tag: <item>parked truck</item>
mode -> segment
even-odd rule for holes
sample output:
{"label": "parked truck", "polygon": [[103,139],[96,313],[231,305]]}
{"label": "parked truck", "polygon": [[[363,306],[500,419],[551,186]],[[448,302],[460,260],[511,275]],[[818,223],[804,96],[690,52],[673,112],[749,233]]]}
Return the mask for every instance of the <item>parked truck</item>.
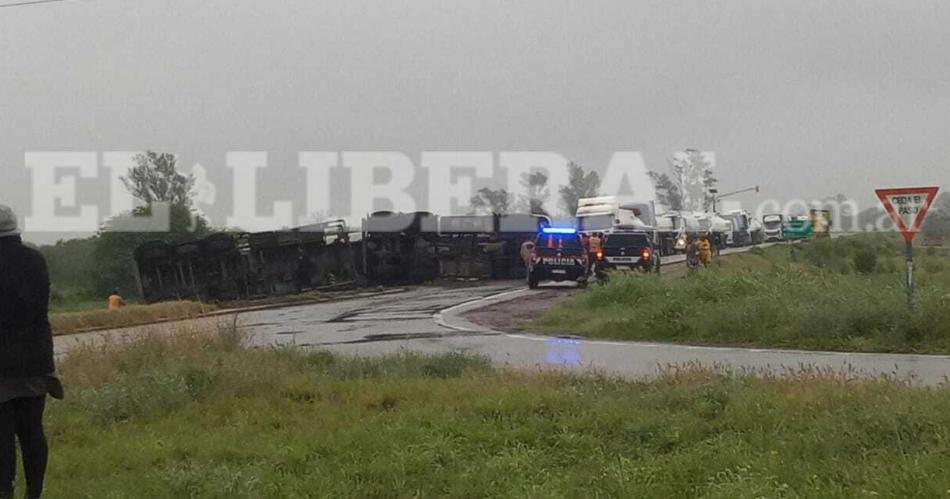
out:
{"label": "parked truck", "polygon": [[768,214],[763,216],[762,225],[763,223],[764,239],[766,242],[773,241],[782,241],[784,238],[784,232],[783,228],[784,222],[784,215],[780,214]]}
{"label": "parked truck", "polygon": [[831,214],[830,210],[812,209],[809,214],[814,228],[815,238],[822,238],[829,237],[832,223],[831,222]]}
{"label": "parked truck", "polygon": [[730,221],[732,225],[732,231],[728,234],[726,243],[730,246],[738,247],[759,244],[764,241],[764,231],[761,223],[746,210],[733,210],[721,216]]}
{"label": "parked truck", "polygon": [[783,224],[783,236],[785,240],[791,241],[811,239],[815,232],[812,218],[809,216],[800,215],[786,217]]}
{"label": "parked truck", "polygon": [[603,197],[583,198],[579,200],[576,215],[578,227],[581,233],[624,231],[637,231],[649,234],[657,251],[662,255],[670,255],[675,252],[677,242],[686,232],[684,217],[678,212],[672,211],[652,201],[641,202],[625,200],[615,196],[601,196]]}

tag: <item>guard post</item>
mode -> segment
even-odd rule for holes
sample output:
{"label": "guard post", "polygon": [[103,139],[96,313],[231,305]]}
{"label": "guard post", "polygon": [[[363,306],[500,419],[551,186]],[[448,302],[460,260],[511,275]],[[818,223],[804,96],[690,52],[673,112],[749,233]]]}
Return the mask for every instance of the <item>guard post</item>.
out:
{"label": "guard post", "polygon": [[915,290],[913,272],[913,246],[912,242],[905,242],[906,272],[906,284],[908,305],[911,309],[915,307]]}

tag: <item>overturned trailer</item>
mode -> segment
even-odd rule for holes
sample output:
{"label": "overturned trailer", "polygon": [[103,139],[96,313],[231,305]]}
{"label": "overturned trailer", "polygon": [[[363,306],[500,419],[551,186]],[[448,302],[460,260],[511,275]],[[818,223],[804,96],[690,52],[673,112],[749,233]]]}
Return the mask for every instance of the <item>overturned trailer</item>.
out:
{"label": "overturned trailer", "polygon": [[442,276],[449,278],[522,278],[525,271],[521,250],[522,244],[532,239],[549,220],[541,216],[520,214],[461,217],[441,217],[425,212],[376,212],[363,219],[358,230],[353,231],[341,220],[286,230],[255,233],[218,233],[202,239],[175,243],[159,241],[148,242],[135,250],[135,258],[143,297],[148,302],[181,299],[221,301],[285,294],[342,283],[412,284],[426,282]]}
{"label": "overturned trailer", "polygon": [[434,242],[434,234],[422,228],[436,225],[436,217],[430,213],[424,212],[404,213],[381,211],[372,214],[362,221],[362,235],[360,243],[363,276],[369,281],[386,284],[399,283],[421,283],[438,277],[438,263]]}
{"label": "overturned trailer", "polygon": [[180,299],[179,278],[175,245],[160,241],[150,241],[136,248],[134,255],[137,266],[139,284],[143,298],[148,302],[152,302],[176,299]]}
{"label": "overturned trailer", "polygon": [[548,218],[540,215],[517,214],[497,215],[478,216],[453,216],[439,217],[435,238],[441,276],[447,278],[467,278],[512,279],[525,277],[526,270],[521,252],[522,244],[535,238],[541,227],[551,223]]}
{"label": "overturned trailer", "polygon": [[134,255],[143,298],[148,302],[182,299],[198,299],[208,301],[231,300],[277,294],[286,294],[343,281],[356,279],[357,275],[345,225],[327,223],[290,230],[259,233],[217,233],[203,239],[174,243],[159,241],[148,242],[137,248]]}

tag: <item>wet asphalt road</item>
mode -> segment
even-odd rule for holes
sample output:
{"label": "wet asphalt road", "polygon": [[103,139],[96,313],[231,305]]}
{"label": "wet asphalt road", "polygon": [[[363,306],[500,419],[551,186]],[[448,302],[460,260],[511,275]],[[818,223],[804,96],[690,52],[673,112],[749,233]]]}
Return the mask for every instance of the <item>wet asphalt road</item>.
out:
{"label": "wet asphalt road", "polygon": [[[555,337],[499,332],[470,322],[463,316],[465,312],[540,291],[526,289],[525,283],[511,281],[480,283],[443,287],[415,287],[347,300],[241,313],[237,315],[238,322],[250,335],[254,345],[289,345],[355,355],[377,355],[405,351],[432,353],[457,352],[488,356],[497,364],[518,368],[543,369],[594,370],[630,378],[650,377],[666,366],[700,365],[742,371],[777,373],[822,370],[865,376],[894,376],[925,384],[943,383],[950,374],[950,356],[940,356],[838,353],[711,347],[594,340],[569,337]],[[133,336],[152,328],[162,329],[168,325],[93,333],[56,338],[56,351],[61,354],[81,343],[99,343],[105,338]]]}
{"label": "wet asphalt road", "polygon": [[555,337],[494,331],[470,322],[462,315],[467,311],[542,291],[528,290],[519,282],[486,284],[462,289],[416,288],[397,294],[342,303],[314,305],[251,313],[241,318],[257,344],[279,344],[322,349],[353,355],[377,355],[405,351],[434,353],[457,352],[488,356],[497,364],[517,368],[544,369],[592,370],[632,378],[648,377],[667,367],[696,365],[756,373],[773,373],[829,371],[855,376],[893,376],[925,384],[942,383],[950,374],[950,356],[864,354],[711,347],[632,342],[589,340],[573,337]]}

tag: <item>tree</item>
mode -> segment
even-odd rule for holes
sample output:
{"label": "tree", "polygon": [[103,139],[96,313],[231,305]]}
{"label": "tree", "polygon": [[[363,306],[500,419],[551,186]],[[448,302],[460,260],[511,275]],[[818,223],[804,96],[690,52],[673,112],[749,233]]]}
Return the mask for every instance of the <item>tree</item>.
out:
{"label": "tree", "polygon": [[191,198],[195,180],[191,175],[186,176],[177,171],[177,159],[174,154],[148,151],[142,154],[137,154],[133,159],[136,164],[122,180],[123,184],[133,196],[148,205],[158,202],[168,203],[173,206],[191,206]]}
{"label": "tree", "polygon": [[704,211],[708,212],[714,210],[716,199],[717,194],[713,192],[716,188],[718,181],[718,179],[713,176],[712,169],[712,165],[707,163],[707,167],[704,168],[702,174],[702,182],[704,189],[704,194],[703,207]]}
{"label": "tree", "polygon": [[658,202],[672,210],[680,211],[683,205],[682,196],[676,183],[665,173],[661,173],[650,171],[649,175],[654,184]]}
{"label": "tree", "polygon": [[[136,292],[134,250],[145,242],[157,240],[172,242],[203,237],[211,232],[208,222],[202,217],[195,214],[192,208],[192,191],[195,181],[193,176],[180,174],[177,170],[177,160],[173,154],[149,151],[134,157],[135,165],[121,181],[133,196],[145,204],[106,222],[94,239],[91,259],[94,266],[95,292],[102,295],[116,288],[128,296]],[[152,216],[153,211],[168,206],[170,224],[166,232],[139,232],[128,229],[136,225],[136,218]]]}
{"label": "tree", "polygon": [[91,257],[94,247],[92,237],[82,239],[60,240],[54,245],[44,246],[40,248],[47,261],[51,285],[51,301],[56,304],[73,300],[85,300],[95,297],[95,275]]}
{"label": "tree", "polygon": [[921,230],[926,234],[941,235],[950,234],[950,194],[943,193],[935,200]]}
{"label": "tree", "polygon": [[152,206],[136,207],[133,212],[110,219],[93,239],[93,248],[91,259],[94,263],[94,289],[98,296],[104,296],[114,289],[119,289],[122,294],[133,296],[137,294],[134,253],[136,248],[149,241],[180,242],[204,237],[212,232],[208,223],[203,217],[195,216],[192,210],[186,206],[180,204],[170,206],[170,226],[168,232],[135,232],[125,231],[120,228],[128,225],[130,220],[136,217],[151,216]]}
{"label": "tree", "polygon": [[548,214],[543,206],[545,201],[551,196],[547,187],[548,175],[540,171],[532,171],[534,172],[522,174],[521,184],[525,189],[528,195],[522,195],[519,204],[519,208],[526,211],[531,214],[543,215],[547,216]]}
{"label": "tree", "polygon": [[687,149],[672,156],[669,162],[673,175],[673,179],[679,190],[681,197],[682,209],[692,211],[711,210],[715,196],[708,191],[716,186],[717,180],[713,175],[712,166],[703,153],[694,149]]}
{"label": "tree", "polygon": [[506,189],[499,189],[495,190],[486,187],[479,189],[478,194],[470,199],[470,206],[474,212],[481,212],[488,211],[493,214],[507,214],[512,203],[512,196]]}
{"label": "tree", "polygon": [[568,165],[568,185],[561,186],[559,190],[562,206],[570,216],[574,216],[577,211],[579,199],[584,198],[597,196],[600,186],[600,179],[598,174],[593,171],[587,172],[579,165],[571,161]]}
{"label": "tree", "polygon": [[896,226],[891,218],[882,207],[876,206],[861,211],[856,215],[855,230],[862,231],[891,231],[896,230]]}

